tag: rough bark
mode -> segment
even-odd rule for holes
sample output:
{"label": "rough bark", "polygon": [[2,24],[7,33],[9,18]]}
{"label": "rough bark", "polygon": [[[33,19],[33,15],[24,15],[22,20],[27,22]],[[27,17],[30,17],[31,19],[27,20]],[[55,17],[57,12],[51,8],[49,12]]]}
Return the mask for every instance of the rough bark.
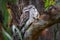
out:
{"label": "rough bark", "polygon": [[[57,23],[60,23],[60,18],[58,19],[56,19],[52,21],[48,21],[48,23],[44,24],[46,25],[40,26],[38,23],[37,25],[34,23],[32,24],[30,28],[33,27],[29,32],[31,32],[30,36],[29,36],[24,39],[29,40],[37,40],[40,34],[44,29],[48,28]],[[28,33],[27,31],[27,35],[30,35]]]}

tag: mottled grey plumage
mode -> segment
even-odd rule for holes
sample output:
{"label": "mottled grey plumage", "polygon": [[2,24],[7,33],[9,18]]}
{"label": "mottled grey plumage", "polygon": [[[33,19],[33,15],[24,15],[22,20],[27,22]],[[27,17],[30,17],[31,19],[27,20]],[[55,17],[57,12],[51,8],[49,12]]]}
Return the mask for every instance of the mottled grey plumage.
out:
{"label": "mottled grey plumage", "polygon": [[22,37],[21,32],[13,23],[12,27],[13,39],[14,40],[22,40]]}
{"label": "mottled grey plumage", "polygon": [[19,26],[22,27],[26,22],[29,18],[29,11],[27,11],[20,16],[20,21]]}
{"label": "mottled grey plumage", "polygon": [[[29,5],[25,7],[24,7],[22,12],[23,12],[23,14],[22,13],[21,20],[20,20],[20,26],[22,26],[24,23],[25,25],[23,27],[21,31],[24,33],[26,31],[27,28],[30,28],[28,27],[32,22],[34,22],[34,20],[38,19],[39,13],[37,10],[34,5]],[[25,21],[26,21],[26,24],[25,24]],[[25,17],[25,15],[27,16]],[[23,15],[24,15],[24,16]],[[26,21],[27,20],[27,21]]]}

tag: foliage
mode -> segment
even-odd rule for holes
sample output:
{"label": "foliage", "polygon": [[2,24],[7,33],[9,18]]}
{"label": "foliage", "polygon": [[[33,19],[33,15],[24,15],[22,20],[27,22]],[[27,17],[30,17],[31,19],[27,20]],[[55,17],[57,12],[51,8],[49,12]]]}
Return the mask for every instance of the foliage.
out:
{"label": "foliage", "polygon": [[[5,0],[0,0],[1,4],[1,8],[3,15],[4,19],[3,22],[3,26],[7,32],[11,35],[10,28],[8,28],[8,20],[9,14],[7,9]],[[3,32],[4,40],[8,40],[7,39],[4,35],[4,34]]]}
{"label": "foliage", "polygon": [[[1,5],[1,9],[4,17],[3,24],[3,26],[7,32],[11,35],[10,28],[8,28],[8,22],[9,14],[7,9],[5,0],[0,0]],[[3,31],[4,40],[8,40],[6,37],[4,32]]]}
{"label": "foliage", "polygon": [[5,40],[12,40],[12,38],[2,27],[2,31],[4,39]]}
{"label": "foliage", "polygon": [[[16,0],[0,0],[1,6],[0,4],[3,15],[4,18],[3,23],[2,33],[4,38],[4,40],[14,40],[12,38],[12,34],[10,28],[8,24],[9,24],[9,21],[10,23],[12,19],[10,18],[11,14],[10,16],[11,13],[11,10],[7,8],[6,3],[9,3],[7,2],[14,4],[16,4]],[[22,39],[19,29],[17,29],[17,30],[19,34],[19,36],[21,39],[22,40]]]}
{"label": "foliage", "polygon": [[55,1],[53,0],[45,0],[45,9],[47,10],[50,6],[55,4]]}
{"label": "foliage", "polygon": [[[2,33],[4,37],[4,40],[8,40],[8,39],[12,40],[12,34],[10,29],[8,25],[8,21],[9,22],[12,20],[8,17],[10,17],[10,15],[8,11],[9,11],[11,10],[7,9],[6,4],[8,2],[14,4],[16,4],[17,0],[0,0],[0,4],[1,8],[0,10],[2,10],[4,18],[3,23],[3,28],[5,29],[2,29]],[[51,5],[55,5],[56,2],[53,0],[45,0],[45,9],[47,10]],[[18,34],[19,32],[19,38],[20,36],[21,40],[23,40],[22,37],[22,36],[19,29],[17,28],[16,27]]]}

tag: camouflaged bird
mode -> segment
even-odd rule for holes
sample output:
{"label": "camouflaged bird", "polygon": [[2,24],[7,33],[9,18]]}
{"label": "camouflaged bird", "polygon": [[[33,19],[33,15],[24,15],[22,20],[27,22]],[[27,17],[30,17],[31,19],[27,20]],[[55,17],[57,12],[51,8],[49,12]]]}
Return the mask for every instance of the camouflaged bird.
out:
{"label": "camouflaged bird", "polygon": [[[22,27],[23,26],[22,30],[21,31],[24,33],[27,28],[30,28],[28,27],[32,22],[34,22],[34,20],[38,19],[39,13],[37,10],[34,5],[29,5],[23,8],[22,12],[24,13],[21,15],[21,17],[20,17],[20,23],[19,26],[21,26]],[[24,24],[25,24],[25,25]],[[24,26],[23,25],[24,25]]]}

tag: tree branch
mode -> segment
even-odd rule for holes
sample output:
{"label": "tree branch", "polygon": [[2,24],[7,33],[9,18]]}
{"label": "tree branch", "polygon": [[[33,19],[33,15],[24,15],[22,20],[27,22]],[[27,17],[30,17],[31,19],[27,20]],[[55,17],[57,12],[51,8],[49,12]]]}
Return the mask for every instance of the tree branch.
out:
{"label": "tree branch", "polygon": [[[48,28],[57,23],[60,23],[60,18],[57,19],[48,21],[45,25],[41,26],[38,24],[33,23],[30,27],[29,32],[31,32],[31,34],[28,34],[28,31],[27,34],[28,35],[30,36],[24,38],[27,40],[38,40],[38,36],[39,37],[41,32],[45,29]],[[31,30],[31,28],[32,28],[32,29]]]}

